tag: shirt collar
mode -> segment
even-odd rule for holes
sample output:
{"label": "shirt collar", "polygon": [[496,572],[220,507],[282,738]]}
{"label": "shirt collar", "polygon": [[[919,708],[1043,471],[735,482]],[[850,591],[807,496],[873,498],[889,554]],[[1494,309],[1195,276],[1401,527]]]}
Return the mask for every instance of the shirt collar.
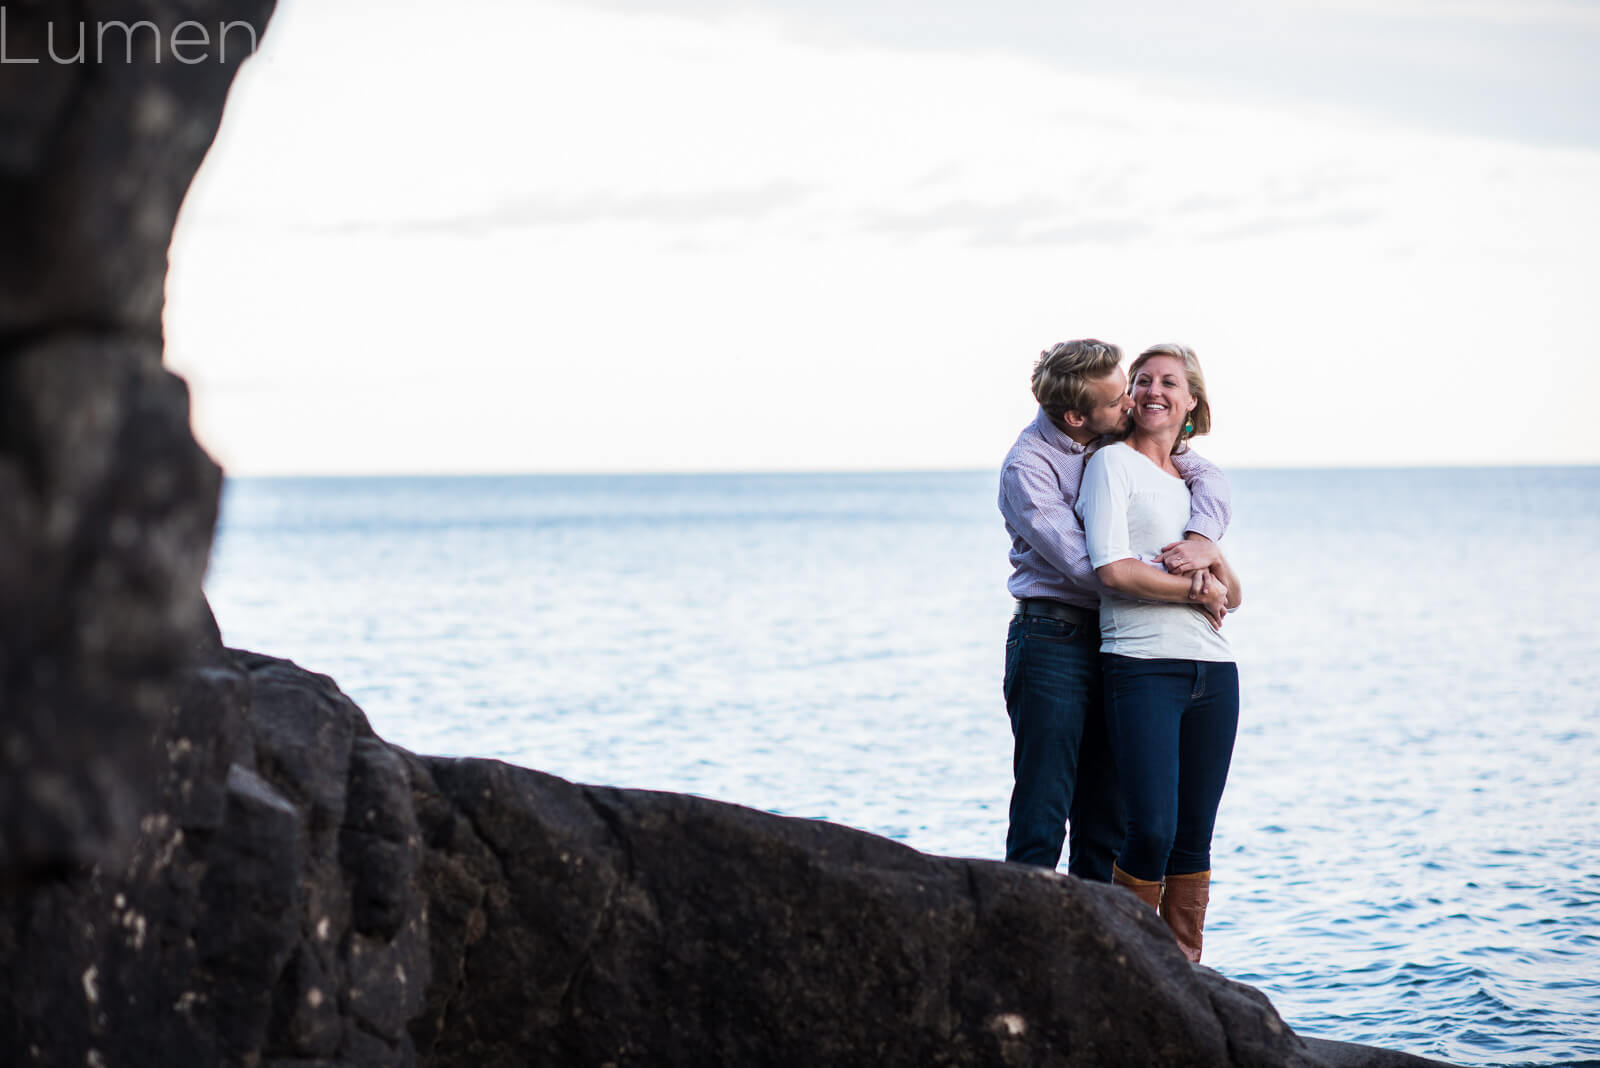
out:
{"label": "shirt collar", "polygon": [[1076,442],[1057,427],[1041,406],[1038,410],[1034,425],[1037,432],[1047,443],[1065,452],[1072,454],[1080,454],[1086,452],[1086,447]]}

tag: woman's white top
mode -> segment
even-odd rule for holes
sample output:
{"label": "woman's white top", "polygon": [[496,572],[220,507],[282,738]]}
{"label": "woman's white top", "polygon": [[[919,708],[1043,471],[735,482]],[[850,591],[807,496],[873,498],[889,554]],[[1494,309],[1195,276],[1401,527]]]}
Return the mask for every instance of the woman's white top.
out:
{"label": "woman's white top", "polygon": [[[1084,523],[1091,566],[1097,568],[1121,559],[1141,560],[1141,566],[1162,566],[1152,562],[1164,546],[1183,539],[1190,515],[1190,495],[1186,484],[1125,443],[1116,443],[1099,449],[1088,461],[1074,509]],[[1102,593],[1100,614],[1102,638],[1101,651],[1140,659],[1169,658],[1211,661],[1235,660],[1228,643],[1198,609],[1185,604],[1138,601],[1109,590]]]}

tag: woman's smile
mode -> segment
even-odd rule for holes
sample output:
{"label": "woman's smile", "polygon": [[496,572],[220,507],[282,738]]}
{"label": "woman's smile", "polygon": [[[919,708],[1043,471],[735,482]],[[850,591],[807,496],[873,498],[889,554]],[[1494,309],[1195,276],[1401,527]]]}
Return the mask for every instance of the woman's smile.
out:
{"label": "woman's smile", "polygon": [[1141,422],[1152,426],[1165,425],[1172,409],[1170,405],[1164,401],[1144,400],[1136,405],[1136,410],[1141,418]]}

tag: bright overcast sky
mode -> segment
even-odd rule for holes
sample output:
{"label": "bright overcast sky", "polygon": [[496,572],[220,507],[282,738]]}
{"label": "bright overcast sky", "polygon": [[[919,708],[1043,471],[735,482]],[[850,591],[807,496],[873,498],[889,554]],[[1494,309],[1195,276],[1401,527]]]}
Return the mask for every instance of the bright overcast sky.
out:
{"label": "bright overcast sky", "polygon": [[1207,369],[1217,426],[1200,451],[1233,466],[1600,462],[1600,347],[1593,321],[1600,271],[1600,3],[1553,0],[1329,0],[1223,5],[1154,3],[1125,14],[1100,5],[936,0],[790,0],[638,2],[287,0],[234,88],[223,130],[179,221],[168,293],[168,363],[191,382],[197,434],[233,474],[995,467],[1034,408],[1026,383],[1034,356],[1054,341],[1093,334],[1136,351],[1164,339],[1194,345]]}

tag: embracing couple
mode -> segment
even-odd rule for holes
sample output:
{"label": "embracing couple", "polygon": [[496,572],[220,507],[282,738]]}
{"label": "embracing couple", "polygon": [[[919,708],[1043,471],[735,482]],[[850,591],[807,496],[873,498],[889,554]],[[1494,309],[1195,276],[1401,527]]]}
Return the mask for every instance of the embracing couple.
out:
{"label": "embracing couple", "polygon": [[1006,641],[1004,691],[1016,746],[1006,860],[1056,869],[1070,822],[1069,873],[1123,885],[1160,913],[1190,960],[1199,962],[1211,874],[1210,844],[1238,727],[1239,689],[1234,658],[1220,630],[1224,615],[1240,604],[1241,584],[1217,547],[1231,516],[1229,490],[1220,470],[1188,449],[1189,438],[1210,430],[1211,413],[1200,363],[1189,347],[1166,344],[1145,349],[1124,373],[1118,347],[1088,338],[1056,345],[1039,356],[1031,382],[1039,413],[1014,444],[1002,468],[999,505],[1012,541],[1010,591],[1017,602]]}

